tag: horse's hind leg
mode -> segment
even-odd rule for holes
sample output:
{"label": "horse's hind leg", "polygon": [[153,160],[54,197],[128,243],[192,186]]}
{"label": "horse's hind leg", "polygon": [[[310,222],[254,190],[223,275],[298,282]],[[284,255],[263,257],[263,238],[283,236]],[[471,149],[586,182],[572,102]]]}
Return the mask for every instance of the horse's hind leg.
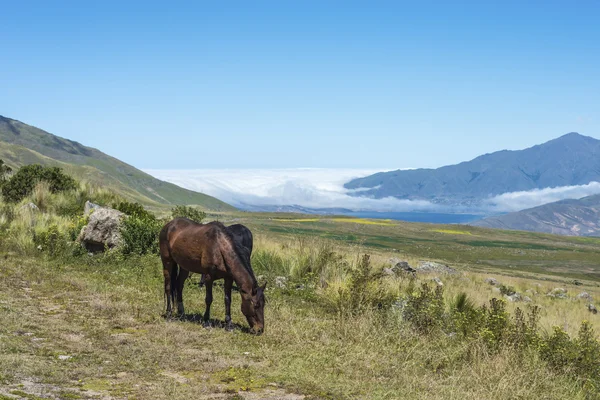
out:
{"label": "horse's hind leg", "polygon": [[174,293],[175,287],[172,286],[174,279],[177,275],[178,266],[169,256],[161,253],[161,259],[163,264],[164,286],[164,291],[167,304],[166,305],[166,317],[170,318],[172,314],[172,304],[175,300],[174,297]]}
{"label": "horse's hind leg", "polygon": [[225,278],[224,285],[224,291],[225,313],[225,317],[226,329],[232,329],[231,318],[231,297],[233,280],[231,279]]}
{"label": "horse's hind leg", "polygon": [[189,275],[189,271],[182,268],[180,268],[176,283],[177,287],[177,308],[179,316],[182,317],[184,316],[184,310],[183,299],[182,295],[185,281]]}

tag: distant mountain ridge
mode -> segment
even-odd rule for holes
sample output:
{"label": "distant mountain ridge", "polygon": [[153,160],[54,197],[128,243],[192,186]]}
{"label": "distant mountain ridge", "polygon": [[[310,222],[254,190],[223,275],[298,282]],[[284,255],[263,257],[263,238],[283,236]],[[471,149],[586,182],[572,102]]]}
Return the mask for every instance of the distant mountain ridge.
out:
{"label": "distant mountain ridge", "polygon": [[470,161],[434,169],[399,170],[379,173],[362,178],[355,179],[345,184],[345,188],[357,190],[353,195],[377,198],[393,197],[401,199],[421,199],[444,204],[459,205],[472,205],[492,196],[504,193],[552,187],[581,185],[600,180],[600,140],[575,133],[569,133],[558,138],[523,150],[510,151],[504,150],[480,156]]}
{"label": "distant mountain ridge", "polygon": [[593,195],[578,199],[563,200],[528,209],[499,216],[486,218],[469,224],[476,226],[512,230],[520,230],[574,236],[600,236],[600,195]]}
{"label": "distant mountain ridge", "polygon": [[13,119],[0,116],[0,157],[10,165],[16,167],[26,164],[35,163],[60,166],[77,177],[112,187],[127,198],[147,204],[178,204],[199,205],[210,210],[235,210],[235,208],[213,197],[186,189],[160,180],[94,148],[88,147],[74,141],[60,137]]}

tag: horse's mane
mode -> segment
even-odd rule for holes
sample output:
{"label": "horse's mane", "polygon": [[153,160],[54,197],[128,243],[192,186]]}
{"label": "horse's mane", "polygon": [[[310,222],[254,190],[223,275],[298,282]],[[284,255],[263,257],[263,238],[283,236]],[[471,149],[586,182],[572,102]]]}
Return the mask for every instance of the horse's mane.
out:
{"label": "horse's mane", "polygon": [[257,280],[254,273],[249,261],[240,251],[239,246],[236,242],[232,234],[228,231],[226,226],[220,222],[216,221],[208,223],[220,227],[222,231],[231,243],[233,247],[235,253],[237,257],[248,272],[252,278],[254,283],[257,284]]}

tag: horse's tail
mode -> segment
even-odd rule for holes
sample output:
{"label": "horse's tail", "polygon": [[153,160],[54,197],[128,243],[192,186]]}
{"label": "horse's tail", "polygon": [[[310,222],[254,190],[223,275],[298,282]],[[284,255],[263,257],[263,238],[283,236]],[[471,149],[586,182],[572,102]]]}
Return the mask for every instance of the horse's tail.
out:
{"label": "horse's tail", "polygon": [[179,268],[178,264],[174,263],[172,265],[172,271],[170,275],[171,281],[171,292],[172,304],[176,305],[177,303],[177,298],[178,292],[177,287],[178,287],[177,283],[179,272]]}

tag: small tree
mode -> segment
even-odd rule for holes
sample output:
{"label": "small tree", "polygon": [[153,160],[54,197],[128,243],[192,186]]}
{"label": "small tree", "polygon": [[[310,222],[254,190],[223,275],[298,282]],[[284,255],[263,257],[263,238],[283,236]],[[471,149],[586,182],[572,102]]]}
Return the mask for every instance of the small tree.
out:
{"label": "small tree", "polygon": [[31,193],[36,185],[41,181],[48,182],[51,193],[55,193],[77,189],[77,183],[73,178],[63,172],[61,168],[55,167],[44,167],[38,164],[30,164],[22,167],[7,181],[2,186],[2,195],[6,201],[15,203],[20,201]]}
{"label": "small tree", "polygon": [[194,221],[200,223],[206,218],[206,213],[190,206],[178,205],[172,209],[172,217],[175,218],[180,217],[184,217]]}

